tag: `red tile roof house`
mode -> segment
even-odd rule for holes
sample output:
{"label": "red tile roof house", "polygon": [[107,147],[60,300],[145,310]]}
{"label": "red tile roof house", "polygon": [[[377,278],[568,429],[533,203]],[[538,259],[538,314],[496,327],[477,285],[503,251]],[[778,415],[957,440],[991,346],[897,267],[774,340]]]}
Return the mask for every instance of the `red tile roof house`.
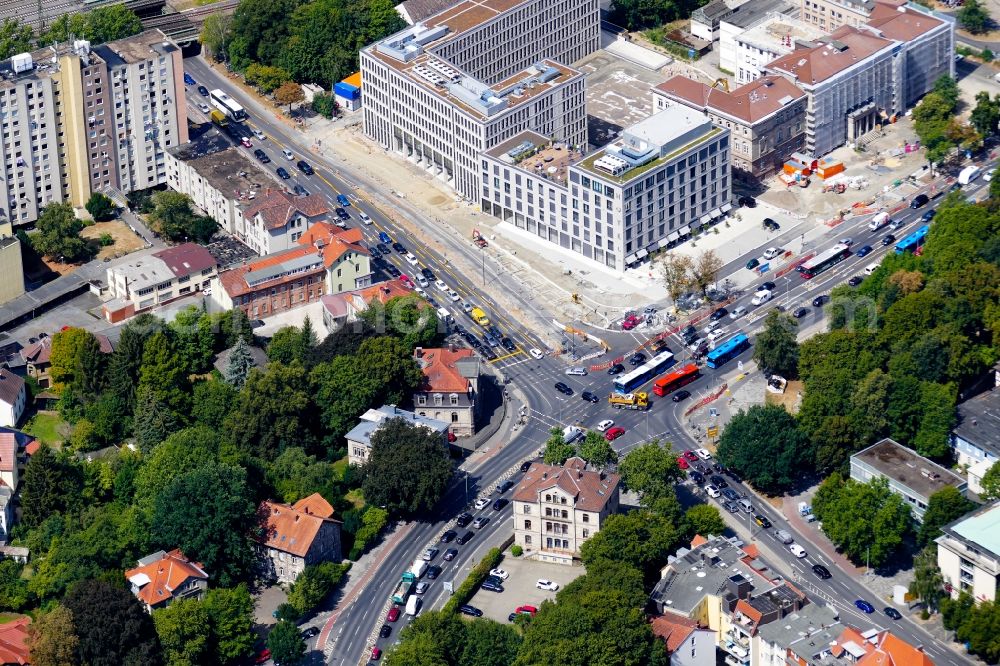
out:
{"label": "red tile roof house", "polygon": [[[48,388],[51,383],[49,372],[52,338],[48,334],[25,347],[22,353],[26,363],[28,376],[34,377],[42,388]],[[101,352],[105,354],[113,354],[114,346],[106,335],[94,334],[100,345]]]}
{"label": "red tile roof house", "polygon": [[321,301],[323,305],[323,319],[326,329],[331,333],[340,328],[345,324],[356,321],[361,311],[365,310],[372,302],[377,301],[384,304],[393,298],[415,295],[398,280],[391,279],[364,288],[337,294],[328,294],[321,297]]}
{"label": "red tile roof house", "polygon": [[258,566],[263,577],[282,583],[293,583],[306,566],[326,561],[340,562],[342,558],[341,545],[341,522],[332,518],[334,509],[318,492],[291,505],[268,501],[263,502],[259,510],[260,530],[257,539]]}
{"label": "red tile roof house", "polygon": [[715,666],[716,660],[715,632],[710,629],[702,627],[697,621],[678,615],[653,616],[650,624],[654,635],[664,639],[667,651],[671,656],[671,666]]}
{"label": "red tile roof house", "polygon": [[8,539],[14,516],[12,500],[14,494],[17,489],[19,481],[19,472],[17,451],[18,447],[16,435],[10,432],[0,433],[0,542],[5,543]]}
{"label": "red tile roof house", "polygon": [[478,398],[480,367],[478,359],[470,349],[424,348],[417,347],[414,352],[414,358],[420,366],[425,380],[412,396],[416,414],[450,423],[449,431],[458,438],[474,435],[476,428],[476,422],[480,409]]}
{"label": "red tile roof house", "polygon": [[22,415],[26,404],[27,396],[25,381],[20,377],[3,367],[0,371],[0,426],[11,427],[16,426]]}
{"label": "red tile roof house", "polygon": [[208,585],[208,575],[204,570],[202,564],[189,560],[178,548],[169,552],[159,551],[139,560],[136,567],[125,572],[125,577],[130,583],[133,594],[142,602],[148,612],[166,607],[176,599],[203,598]]}
{"label": "red tile roof house", "polygon": [[104,305],[105,316],[124,310],[130,315],[205,289],[217,272],[218,262],[205,248],[195,243],[184,243],[148,255],[130,258],[106,269],[106,278],[112,300]]}
{"label": "red tile roof house", "polygon": [[269,193],[246,208],[243,213],[246,223],[246,237],[244,241],[247,246],[262,256],[296,247],[299,239],[314,223],[327,221],[331,209],[322,195],[314,194],[304,197],[296,196],[281,189]]}
{"label": "red tile roof house", "polygon": [[0,664],[24,666],[31,663],[29,646],[28,642],[31,617],[23,616],[12,621],[0,625]]}
{"label": "red tile roof house", "polygon": [[319,300],[323,294],[337,293],[369,286],[371,282],[371,265],[369,251],[361,244],[362,234],[360,229],[341,230],[329,224],[321,222],[313,225],[299,238],[297,247],[271,254],[249,263],[223,272],[212,283],[211,296],[214,306],[226,310],[239,307],[252,319],[264,318]]}

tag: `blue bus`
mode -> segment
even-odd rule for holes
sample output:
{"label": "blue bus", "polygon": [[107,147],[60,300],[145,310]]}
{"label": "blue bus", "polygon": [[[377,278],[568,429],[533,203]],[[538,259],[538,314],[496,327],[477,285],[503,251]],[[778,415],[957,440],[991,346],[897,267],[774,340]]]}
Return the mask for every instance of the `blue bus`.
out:
{"label": "blue bus", "polygon": [[630,393],[651,380],[661,371],[671,366],[675,361],[674,355],[667,350],[658,354],[630,372],[614,379],[613,384],[615,392],[622,394]]}
{"label": "blue bus", "polygon": [[707,366],[714,369],[719,367],[735,357],[750,347],[750,341],[746,334],[739,333],[718,346],[707,354],[706,359]]}
{"label": "blue bus", "polygon": [[923,225],[906,237],[898,242],[895,247],[895,252],[901,254],[910,251],[915,251],[918,247],[922,246],[928,233],[929,229],[929,225]]}

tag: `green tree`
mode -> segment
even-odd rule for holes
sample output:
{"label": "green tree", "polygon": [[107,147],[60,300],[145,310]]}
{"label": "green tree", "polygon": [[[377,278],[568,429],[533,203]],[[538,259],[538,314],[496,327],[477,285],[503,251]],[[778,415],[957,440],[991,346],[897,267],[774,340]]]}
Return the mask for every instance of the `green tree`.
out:
{"label": "green tree", "polygon": [[224,381],[212,379],[196,382],[193,387],[192,408],[192,417],[195,423],[217,430],[221,430],[237,397],[237,390]]}
{"label": "green tree", "polygon": [[951,99],[951,92],[949,86],[942,86],[944,94],[937,91],[932,92],[925,95],[920,105],[913,109],[914,129],[927,151],[926,156],[929,162],[933,164],[940,163],[954,147],[955,143],[950,140],[947,134],[948,127],[951,120],[957,98]]}
{"label": "green tree", "polygon": [[191,198],[185,194],[168,190],[153,193],[152,198],[154,209],[150,215],[150,219],[154,226],[162,234],[173,241],[184,241],[191,240],[206,243],[219,227],[212,219],[196,215],[193,210]]}
{"label": "green tree", "polygon": [[953,599],[946,595],[939,602],[942,618],[943,627],[951,631],[957,630],[964,623],[975,604],[973,597],[966,591],[962,591],[957,598]]}
{"label": "green tree", "polygon": [[38,451],[29,459],[22,478],[21,503],[22,511],[21,522],[28,527],[36,527],[51,516],[64,511],[75,505],[82,490],[82,476],[79,469],[67,455],[61,453],[57,455],[48,445],[42,444]]}
{"label": "green tree", "polygon": [[60,391],[69,390],[76,400],[87,401],[94,398],[103,388],[105,379],[106,357],[101,351],[99,342],[93,334],[82,328],[69,327],[55,333],[52,338],[52,344],[50,358],[50,375],[55,389]]}
{"label": "green tree", "polygon": [[145,343],[137,391],[141,396],[144,389],[148,389],[155,400],[161,403],[172,412],[171,416],[175,422],[184,422],[184,416],[190,412],[190,385],[184,361],[178,353],[177,346],[173,335],[166,331],[161,330],[154,333]]}
{"label": "green tree", "polygon": [[[405,348],[410,349],[417,347],[433,347],[440,337],[440,327],[435,311],[416,295],[392,298],[384,304],[377,301],[370,303],[366,309],[361,312],[361,318],[372,331],[384,331],[386,335],[400,338]],[[358,345],[371,335],[364,335],[364,329]]]}
{"label": "green tree", "polygon": [[228,359],[223,376],[226,383],[238,390],[242,389],[246,383],[251,371],[254,367],[254,362],[249,350],[249,346],[243,338],[239,338],[232,350]]}
{"label": "green tree", "polygon": [[249,570],[252,558],[249,532],[255,524],[255,508],[246,480],[246,472],[241,468],[223,464],[210,463],[173,478],[163,489],[155,500],[152,523],[154,540],[166,547],[178,547],[189,557],[203,563],[212,577],[226,587],[243,579]]}
{"label": "green tree", "polygon": [[972,125],[978,133],[985,137],[993,136],[997,134],[1000,123],[1000,95],[992,99],[987,91],[980,91],[976,96],[976,105],[970,115],[970,121]]}
{"label": "green tree", "polygon": [[151,451],[145,458],[144,463],[137,473],[134,482],[136,505],[151,515],[156,499],[175,478],[183,474],[194,471],[219,459],[219,436],[215,431],[203,426],[196,426],[180,430],[170,435]]}
{"label": "green tree", "polygon": [[305,656],[306,646],[297,626],[291,622],[285,621],[280,621],[269,631],[267,639],[267,646],[275,663],[288,664],[296,664]]}
{"label": "green tree", "polygon": [[96,666],[152,666],[163,663],[161,649],[152,620],[135,596],[124,587],[97,580],[86,580],[74,586],[63,601],[63,605],[70,611],[78,640],[76,655],[78,663]]}
{"label": "green tree", "polygon": [[293,503],[318,491],[325,496],[336,496],[342,493],[335,482],[338,477],[332,464],[307,454],[302,447],[287,447],[268,467],[267,478],[281,500],[288,503]]}
{"label": "green tree", "polygon": [[777,493],[793,487],[813,458],[805,438],[796,426],[795,419],[779,405],[755,405],[746,411],[741,411],[732,418],[723,432],[718,444],[717,457],[722,464],[736,470],[757,489],[767,493]]}
{"label": "green tree", "polygon": [[550,435],[544,447],[543,456],[543,460],[546,464],[553,465],[560,465],[564,464],[566,460],[577,455],[577,450],[575,444],[571,442],[566,442],[562,430],[557,427],[550,429]]}
{"label": "green tree", "polygon": [[984,501],[992,502],[1000,499],[1000,464],[994,463],[983,476],[981,483],[983,490],[981,497]]}
{"label": "green tree", "polygon": [[286,326],[277,330],[272,337],[267,348],[268,359],[273,362],[290,364],[294,361],[302,362],[304,360],[300,344],[301,336],[300,330],[294,326]]}
{"label": "green tree", "polygon": [[961,9],[957,12],[957,17],[960,24],[969,31],[975,34],[980,34],[987,31],[992,22],[988,12],[983,6],[979,0],[966,0]]}
{"label": "green tree", "polygon": [[617,561],[622,562],[642,571],[647,581],[656,580],[659,576],[659,570],[666,562],[668,557],[680,543],[683,535],[667,518],[645,510],[638,510],[623,514],[613,514],[606,519],[600,530],[581,545],[581,559],[587,567],[598,560]]}
{"label": "green tree", "polygon": [[48,612],[38,615],[28,628],[29,635],[28,644],[30,649],[31,663],[35,666],[77,666],[78,662],[76,656],[79,644],[71,612],[65,606],[57,605]]}
{"label": "green tree", "polygon": [[329,120],[339,113],[339,105],[332,94],[326,93],[319,93],[314,96],[311,106],[313,111],[321,115]]}
{"label": "green tree", "polygon": [[697,3],[679,2],[666,2],[662,0],[613,0],[611,7],[611,17],[613,22],[626,28],[631,31],[635,31],[647,28],[658,27],[677,19],[684,15],[689,11],[697,7]]}
{"label": "green tree", "polygon": [[256,637],[253,632],[254,620],[254,601],[245,585],[241,584],[233,589],[217,588],[208,591],[204,600],[204,605],[212,625],[212,640],[210,644],[214,650],[216,663],[229,663],[246,656],[251,652]]}
{"label": "green tree", "polygon": [[280,87],[282,84],[290,79],[290,73],[279,67],[264,65],[257,63],[253,63],[246,67],[244,74],[248,83],[255,86],[265,95],[270,94]]}
{"label": "green tree", "polygon": [[950,453],[949,434],[955,423],[955,409],[958,389],[953,385],[943,385],[923,380],[920,384],[920,424],[913,441],[913,446],[918,453],[929,458],[946,461]]}
{"label": "green tree", "polygon": [[19,53],[28,52],[32,51],[32,42],[33,32],[30,26],[22,24],[18,20],[10,18],[4,21],[0,28],[0,58],[7,59]]}
{"label": "green tree", "polygon": [[698,504],[688,509],[685,513],[685,522],[687,526],[687,532],[689,536],[701,535],[706,537],[710,535],[721,536],[727,529],[719,511],[714,505]]}
{"label": "green tree", "polygon": [[757,334],[755,341],[753,357],[760,368],[765,369],[786,378],[796,378],[798,374],[797,370],[799,351],[796,336],[797,325],[794,319],[772,309],[765,318],[764,329]]}
{"label": "green tree", "polygon": [[227,430],[231,432],[238,449],[266,460],[272,460],[287,447],[309,445],[313,442],[314,425],[312,404],[307,372],[298,364],[287,366],[276,363],[268,366],[263,372],[257,369],[251,371],[231,413],[227,419]]}
{"label": "green tree", "polygon": [[115,206],[111,199],[105,195],[99,192],[94,192],[85,205],[86,209],[95,221],[99,222],[109,220],[113,217],[116,211]]}
{"label": "green tree", "polygon": [[232,37],[228,49],[231,65],[240,72],[254,62],[270,64],[277,62],[282,51],[286,46],[289,22],[296,8],[300,4],[298,0],[247,0],[239,4],[233,16],[232,27]]}
{"label": "green tree", "polygon": [[368,374],[359,375],[355,356],[340,356],[330,361],[321,363],[313,368],[310,374],[311,391],[318,409],[321,429],[330,448],[339,447],[341,440],[356,424],[357,417],[367,409],[376,405],[376,397],[380,389]]}
{"label": "green tree", "polygon": [[[857,437],[857,447],[865,447],[888,434],[889,421],[886,415],[891,387],[891,378],[879,368],[871,371],[859,384],[851,398],[850,424]],[[854,447],[844,452],[848,455],[854,452]]]}
{"label": "green tree", "polygon": [[123,3],[97,7],[86,13],[86,22],[87,26],[86,37],[94,43],[103,43],[125,38],[142,32],[143,28],[139,17]]}
{"label": "green tree", "polygon": [[76,217],[70,204],[49,203],[42,211],[35,225],[36,231],[29,237],[33,248],[38,253],[59,261],[74,262],[86,258],[89,253],[88,246],[79,234],[84,227],[83,223]]}
{"label": "green tree", "polygon": [[440,434],[418,425],[410,424],[401,418],[388,418],[371,436],[371,449],[368,460],[363,469],[362,490],[367,501],[371,504],[387,508],[390,512],[412,514],[430,511],[442,496],[452,476],[453,468],[447,448]]}
{"label": "green tree", "polygon": [[335,589],[351,566],[330,562],[324,562],[318,564],[306,566],[292,585],[288,595],[288,603],[294,607],[300,616],[307,614],[320,604],[327,595]]}
{"label": "green tree", "polygon": [[644,505],[655,499],[673,495],[674,487],[684,476],[670,447],[661,445],[659,441],[653,440],[634,449],[624,456],[619,464],[618,471],[626,488],[640,494]]}
{"label": "green tree", "polygon": [[691,274],[693,267],[693,260],[687,255],[668,252],[662,255],[658,261],[659,275],[671,300],[675,301],[692,285]]}
{"label": "green tree", "polygon": [[989,664],[994,664],[1000,661],[1000,613],[1000,605],[995,601],[976,604],[968,612],[966,617],[956,632],[956,638],[961,642],[967,643],[969,652],[980,657]]}
{"label": "green tree", "polygon": [[948,75],[942,75],[935,81],[933,92],[938,95],[948,103],[953,111],[956,107],[960,96],[960,91],[956,79]]}
{"label": "green tree", "polygon": [[210,661],[211,620],[202,601],[193,599],[177,599],[166,607],[153,612],[152,616],[158,637],[163,648],[167,663],[173,666],[196,666]]}
{"label": "green tree", "polygon": [[507,666],[513,662],[517,655],[522,642],[522,637],[512,626],[485,619],[470,622],[466,628],[465,644],[462,650],[460,666]]}
{"label": "green tree", "polygon": [[202,28],[199,37],[199,41],[216,62],[224,62],[228,60],[228,49],[232,36],[232,28],[233,16],[218,11],[206,17],[202,24]]}
{"label": "green tree", "polygon": [[942,598],[946,595],[943,578],[937,564],[937,547],[932,545],[925,548],[914,558],[914,577],[910,584],[908,591],[922,601],[927,609],[932,612],[938,609]]}
{"label": "green tree", "polygon": [[578,448],[579,456],[592,465],[601,468],[617,461],[618,457],[608,440],[600,433],[596,431],[588,431],[584,439],[580,444]]}
{"label": "green tree", "polygon": [[827,474],[843,466],[851,453],[856,449],[858,440],[853,431],[852,422],[848,417],[834,415],[825,418],[818,429],[812,434],[811,442],[815,452],[815,470],[822,474]]}
{"label": "green tree", "polygon": [[964,516],[975,508],[976,504],[967,499],[962,493],[953,486],[947,486],[931,495],[924,515],[924,519],[917,534],[917,541],[922,547],[930,544],[940,535],[942,527]]}
{"label": "green tree", "polygon": [[129,415],[134,411],[135,388],[139,380],[145,343],[148,337],[162,325],[162,321],[148,314],[143,314],[132,320],[122,328],[118,343],[110,359],[108,371],[108,389],[117,397],[123,411]]}
{"label": "green tree", "polygon": [[177,416],[150,385],[140,385],[135,402],[135,410],[133,416],[133,432],[139,449],[144,452],[149,452],[172,432],[177,429],[179,422]]}

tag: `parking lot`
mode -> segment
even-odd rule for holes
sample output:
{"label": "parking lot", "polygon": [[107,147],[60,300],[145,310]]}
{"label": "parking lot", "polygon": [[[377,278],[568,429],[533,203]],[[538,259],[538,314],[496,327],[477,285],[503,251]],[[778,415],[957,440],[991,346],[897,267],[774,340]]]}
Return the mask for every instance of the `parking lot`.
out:
{"label": "parking lot", "polygon": [[523,559],[507,557],[499,567],[510,574],[509,578],[503,582],[504,592],[497,593],[480,589],[469,604],[483,610],[484,616],[506,624],[508,616],[519,606],[528,605],[539,607],[545,599],[555,600],[556,592],[545,591],[536,588],[536,580],[545,579],[558,583],[560,589],[586,572],[584,566],[569,566]]}

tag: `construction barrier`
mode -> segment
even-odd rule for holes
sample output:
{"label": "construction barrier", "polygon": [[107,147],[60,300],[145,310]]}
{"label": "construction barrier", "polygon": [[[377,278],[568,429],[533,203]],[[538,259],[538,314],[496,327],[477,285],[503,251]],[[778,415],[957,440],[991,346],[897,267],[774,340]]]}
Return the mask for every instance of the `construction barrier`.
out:
{"label": "construction barrier", "polygon": [[723,384],[718,391],[705,397],[687,409],[684,414],[685,418],[694,412],[719,398],[722,394],[726,392],[728,388],[728,384]]}

